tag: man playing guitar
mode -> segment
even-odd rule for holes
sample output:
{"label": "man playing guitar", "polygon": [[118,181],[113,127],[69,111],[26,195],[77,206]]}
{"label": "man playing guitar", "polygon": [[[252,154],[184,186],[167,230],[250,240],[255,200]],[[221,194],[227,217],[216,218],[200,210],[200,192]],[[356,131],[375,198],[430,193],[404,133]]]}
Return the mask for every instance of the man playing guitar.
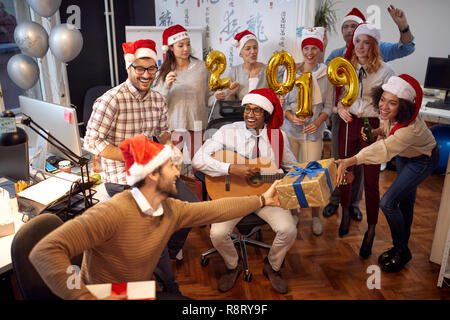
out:
{"label": "man playing guitar", "polygon": [[[242,99],[244,121],[236,122],[222,126],[211,138],[205,142],[195,155],[192,161],[193,167],[212,177],[227,176],[231,179],[236,178],[251,178],[261,173],[265,167],[271,167],[279,173],[290,170],[297,161],[289,148],[289,144],[283,132],[279,129],[283,122],[283,112],[278,98],[272,89],[264,88],[251,91]],[[264,260],[263,273],[270,281],[274,290],[280,293],[287,293],[288,287],[280,272],[283,261],[288,251],[295,242],[297,233],[296,223],[290,211],[277,207],[265,207],[254,212],[261,218],[265,220],[276,234],[268,255]],[[242,269],[238,254],[230,237],[231,232],[241,218],[212,224],[210,232],[211,241],[224,260],[227,270],[221,277],[219,281],[219,290],[225,292],[231,289]],[[233,160],[240,159],[242,161],[219,161],[211,156],[220,150],[231,150],[240,155]],[[276,164],[272,165],[259,159],[269,159]],[[223,197],[227,196],[225,191]]]}

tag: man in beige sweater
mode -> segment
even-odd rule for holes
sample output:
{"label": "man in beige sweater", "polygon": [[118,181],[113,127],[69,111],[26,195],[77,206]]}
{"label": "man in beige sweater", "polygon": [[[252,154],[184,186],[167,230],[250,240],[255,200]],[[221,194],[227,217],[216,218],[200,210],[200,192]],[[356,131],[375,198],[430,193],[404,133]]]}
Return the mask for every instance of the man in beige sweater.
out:
{"label": "man in beige sweater", "polygon": [[[279,205],[278,198],[274,187],[277,182],[263,195],[237,198],[229,198],[212,201],[192,203],[185,202],[168,197],[177,193],[175,182],[180,173],[178,168],[172,160],[173,152],[171,148],[149,140],[142,135],[125,140],[119,146],[125,158],[128,184],[134,186],[130,189],[118,194],[109,200],[96,205],[74,219],[67,222],[46,236],[35,246],[30,254],[30,260],[51,291],[63,299],[96,299],[87,288],[85,284],[120,283],[150,280],[158,260],[172,233],[179,228],[190,227],[225,221],[244,216],[266,205],[273,206]],[[67,286],[68,275],[65,270],[71,265],[70,258],[84,252],[79,288],[71,289]]]}

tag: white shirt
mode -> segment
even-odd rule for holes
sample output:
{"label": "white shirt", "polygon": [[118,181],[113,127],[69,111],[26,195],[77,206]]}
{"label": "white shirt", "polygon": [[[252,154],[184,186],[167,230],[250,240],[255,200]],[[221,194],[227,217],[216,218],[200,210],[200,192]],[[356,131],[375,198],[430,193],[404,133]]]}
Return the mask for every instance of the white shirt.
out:
{"label": "white shirt", "polygon": [[139,189],[135,187],[136,188],[132,188],[131,193],[137,204],[140,209],[144,214],[154,216],[159,216],[163,214],[163,208],[161,204],[159,206],[156,211],[153,209],[150,204],[142,193]]}
{"label": "white shirt", "polygon": [[[362,85],[362,94],[361,91],[361,83],[360,86],[360,90],[358,93],[358,97],[348,110],[351,113],[359,117],[373,117],[378,118],[379,114],[378,110],[374,108],[371,95],[372,89],[378,87],[387,82],[389,78],[395,74],[392,68],[387,64],[384,61],[381,66],[376,73],[366,73],[366,77],[363,78]],[[362,66],[358,63],[356,70],[357,75]],[[341,99],[345,92],[346,88],[343,88],[341,92]],[[340,101],[338,105],[341,105]]]}
{"label": "white shirt", "polygon": [[[259,138],[259,156],[262,158],[268,158],[275,162],[275,155],[268,139],[266,127],[260,133],[257,137],[254,131],[248,130],[244,121],[240,121],[222,126],[212,137],[205,142],[195,155],[192,161],[192,166],[206,174],[213,177],[228,175],[230,163],[221,162],[214,159],[210,156],[216,152],[224,149],[234,151],[244,157],[251,158],[256,142],[258,136]],[[290,149],[289,143],[285,133],[280,130],[283,134],[284,146],[281,167],[289,171],[293,165],[297,164],[297,161]],[[278,132],[278,130],[272,130],[272,132]],[[272,141],[278,141],[274,137]],[[282,170],[277,171],[282,173]]]}

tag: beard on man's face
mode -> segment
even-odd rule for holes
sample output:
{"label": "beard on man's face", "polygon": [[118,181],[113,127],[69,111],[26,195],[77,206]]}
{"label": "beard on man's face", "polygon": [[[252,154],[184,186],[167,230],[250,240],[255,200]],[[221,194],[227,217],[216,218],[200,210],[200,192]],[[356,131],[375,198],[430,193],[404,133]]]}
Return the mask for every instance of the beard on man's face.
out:
{"label": "beard on man's face", "polygon": [[173,182],[167,179],[162,180],[164,181],[159,180],[157,186],[157,191],[168,196],[176,196],[178,192],[176,185],[173,184]]}

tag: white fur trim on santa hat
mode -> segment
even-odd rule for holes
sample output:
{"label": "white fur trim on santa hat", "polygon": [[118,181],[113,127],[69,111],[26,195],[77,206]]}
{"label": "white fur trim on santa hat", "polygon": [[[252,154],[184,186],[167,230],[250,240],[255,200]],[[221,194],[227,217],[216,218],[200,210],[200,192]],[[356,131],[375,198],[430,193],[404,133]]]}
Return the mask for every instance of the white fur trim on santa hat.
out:
{"label": "white fur trim on santa hat", "polygon": [[239,44],[238,51],[240,52],[245,45],[249,40],[257,40],[256,36],[255,36],[252,34],[247,34],[240,39]]}
{"label": "white fur trim on santa hat", "polygon": [[241,103],[242,106],[248,104],[253,104],[258,106],[265,110],[270,113],[271,115],[274,109],[273,104],[265,97],[259,94],[250,94],[252,93],[245,95]]}
{"label": "white fur trim on santa hat", "polygon": [[157,64],[157,59],[156,52],[148,48],[138,48],[135,53],[134,55],[129,53],[128,53],[124,56],[126,67],[127,70],[133,62],[138,59],[143,58],[150,58],[154,60]]}
{"label": "white fur trim on santa hat", "polygon": [[351,21],[349,20],[357,22],[359,24],[363,22],[364,22],[361,18],[355,15],[347,15],[349,16],[345,16],[343,20],[341,25],[345,23],[347,21]]}
{"label": "white fur trim on santa hat", "polygon": [[399,77],[395,76],[393,76],[389,78],[388,82],[382,85],[382,89],[395,95],[399,98],[407,100],[413,103],[416,97],[416,92],[412,85],[403,79]]}
{"label": "white fur trim on santa hat", "polygon": [[172,158],[173,154],[172,148],[169,146],[165,146],[154,158],[145,165],[134,163],[128,170],[129,174],[126,178],[128,185],[133,185],[137,182],[142,180],[149,174],[162,165],[167,161]]}
{"label": "white fur trim on santa hat", "polygon": [[353,44],[355,44],[356,39],[359,35],[363,34],[368,35],[372,37],[379,43],[381,39],[381,37],[380,30],[378,29],[373,25],[368,23],[364,23],[359,25],[354,32],[353,39]]}

